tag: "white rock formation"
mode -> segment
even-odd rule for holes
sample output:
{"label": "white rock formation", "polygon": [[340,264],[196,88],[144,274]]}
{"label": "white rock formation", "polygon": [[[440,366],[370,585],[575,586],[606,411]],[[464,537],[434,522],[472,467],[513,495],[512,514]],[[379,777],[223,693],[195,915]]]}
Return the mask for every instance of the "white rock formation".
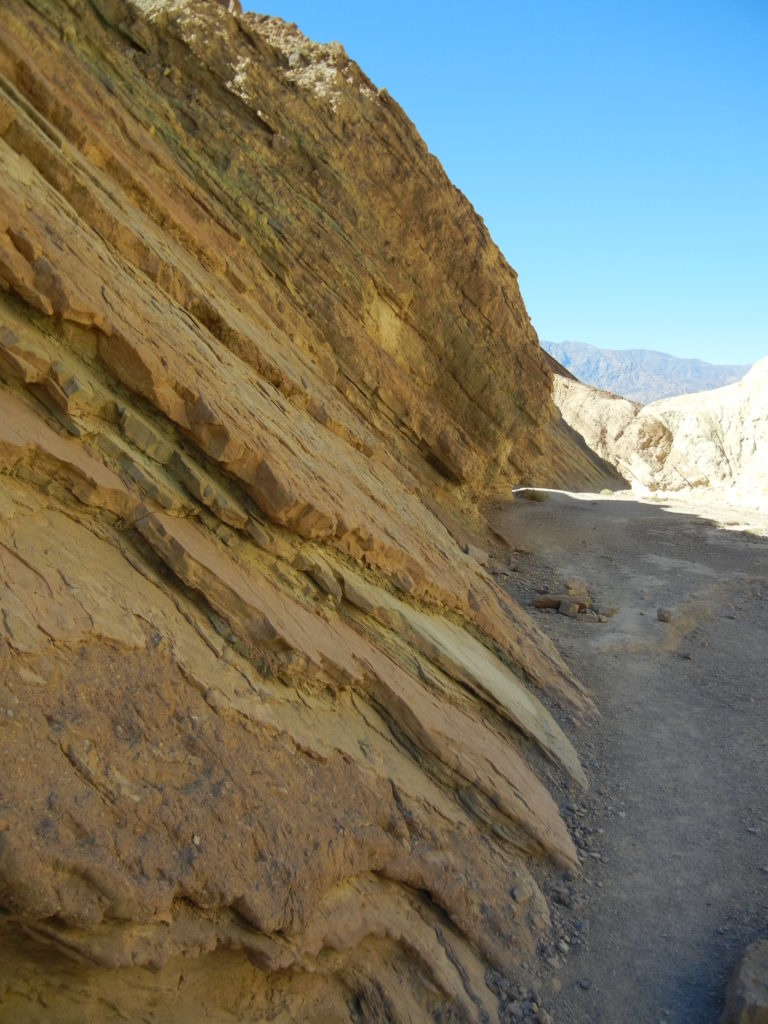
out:
{"label": "white rock formation", "polygon": [[580,433],[593,450],[617,467],[634,488],[655,491],[678,491],[705,488],[729,492],[729,498],[743,504],[757,505],[768,497],[768,357],[755,364],[741,381],[719,389],[665,399],[643,406],[556,375],[553,396],[566,422]]}

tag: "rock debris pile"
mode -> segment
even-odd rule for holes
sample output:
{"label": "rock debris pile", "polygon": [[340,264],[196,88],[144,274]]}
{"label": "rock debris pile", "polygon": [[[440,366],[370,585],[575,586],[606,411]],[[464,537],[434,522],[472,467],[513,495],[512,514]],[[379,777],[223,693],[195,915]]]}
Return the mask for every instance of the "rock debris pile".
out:
{"label": "rock debris pile", "polygon": [[548,609],[557,610],[560,614],[586,622],[597,623],[605,623],[618,611],[618,607],[596,607],[588,591],[586,582],[581,579],[573,578],[565,580],[560,593],[541,592],[534,599],[533,604],[535,609]]}

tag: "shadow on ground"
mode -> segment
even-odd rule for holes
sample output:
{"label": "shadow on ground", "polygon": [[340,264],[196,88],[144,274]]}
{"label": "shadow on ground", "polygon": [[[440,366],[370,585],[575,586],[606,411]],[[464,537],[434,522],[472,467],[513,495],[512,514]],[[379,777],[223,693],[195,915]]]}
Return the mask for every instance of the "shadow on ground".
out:
{"label": "shadow on ground", "polygon": [[[768,541],[746,532],[721,529],[697,515],[673,514],[662,507],[626,498],[578,497],[555,492],[538,501],[519,500],[491,512],[488,520],[513,550],[491,564],[498,581],[534,615],[594,698],[601,718],[571,729],[592,784],[584,805],[567,812],[584,864],[580,878],[554,881],[566,895],[555,899],[552,945],[542,952],[543,1001],[556,1024],[659,1024],[715,1024],[721,1014],[727,978],[747,943],[768,933]],[[537,592],[560,587],[565,577],[582,577],[598,605],[619,607],[609,622],[592,624],[531,607]],[[669,622],[659,621],[660,607],[669,612]]]}

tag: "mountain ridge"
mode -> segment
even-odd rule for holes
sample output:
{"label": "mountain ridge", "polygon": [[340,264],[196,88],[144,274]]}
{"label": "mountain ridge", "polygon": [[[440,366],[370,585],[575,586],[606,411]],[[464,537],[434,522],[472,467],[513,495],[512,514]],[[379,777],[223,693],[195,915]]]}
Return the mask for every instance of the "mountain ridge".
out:
{"label": "mountain ridge", "polygon": [[656,350],[639,348],[616,350],[601,348],[585,343],[567,341],[558,343],[541,340],[541,347],[555,358],[565,369],[583,383],[642,404],[646,404],[664,398],[716,388],[738,381],[746,374],[751,365],[727,365],[713,364],[699,359],[678,357]]}

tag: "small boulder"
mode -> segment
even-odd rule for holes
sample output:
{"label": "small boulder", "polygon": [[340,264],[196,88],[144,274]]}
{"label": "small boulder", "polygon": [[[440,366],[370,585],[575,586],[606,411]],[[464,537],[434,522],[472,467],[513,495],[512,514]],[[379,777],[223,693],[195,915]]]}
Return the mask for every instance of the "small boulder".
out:
{"label": "small boulder", "polygon": [[534,607],[538,609],[547,608],[557,609],[566,598],[566,595],[555,595],[547,593],[543,593],[534,598]]}
{"label": "small boulder", "polygon": [[584,596],[567,594],[555,594],[545,593],[538,596],[534,599],[534,607],[538,609],[543,608],[559,608],[564,614],[568,614],[566,608],[572,605],[576,606],[577,610],[581,610],[586,609],[589,605],[589,598]]}
{"label": "small boulder", "polygon": [[754,943],[749,947],[734,971],[728,986],[725,1009],[722,1020],[723,1024],[768,1024],[768,940],[762,940]]}
{"label": "small boulder", "polygon": [[587,598],[588,594],[586,582],[582,579],[578,578],[572,578],[564,580],[564,587],[567,594]]}

